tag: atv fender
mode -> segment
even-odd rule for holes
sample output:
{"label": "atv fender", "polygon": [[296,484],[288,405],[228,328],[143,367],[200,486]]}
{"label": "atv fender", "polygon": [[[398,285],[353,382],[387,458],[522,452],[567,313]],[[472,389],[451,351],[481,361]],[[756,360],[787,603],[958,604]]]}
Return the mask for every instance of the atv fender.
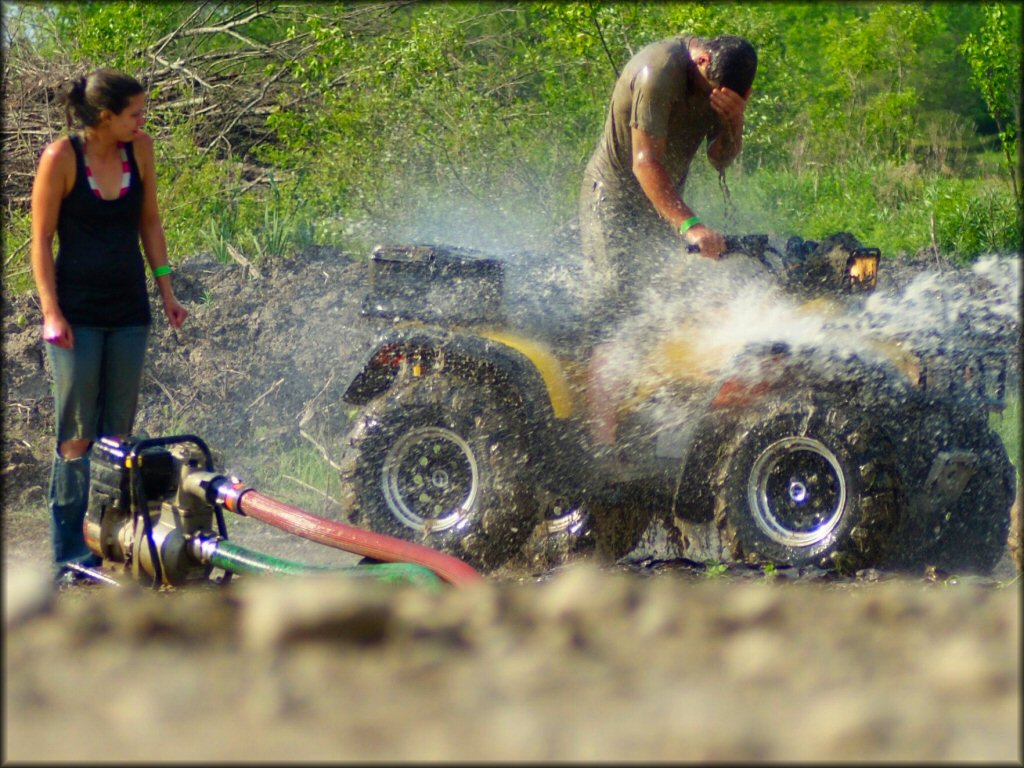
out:
{"label": "atv fender", "polygon": [[484,386],[499,387],[516,400],[528,431],[537,436],[537,459],[550,459],[559,465],[572,452],[568,449],[576,442],[567,435],[572,407],[569,385],[558,361],[541,344],[516,337],[504,331],[475,329],[466,333],[427,326],[410,326],[390,329],[379,338],[342,397],[347,403],[362,406],[384,393],[396,383],[403,365],[410,376],[417,376],[443,369]]}

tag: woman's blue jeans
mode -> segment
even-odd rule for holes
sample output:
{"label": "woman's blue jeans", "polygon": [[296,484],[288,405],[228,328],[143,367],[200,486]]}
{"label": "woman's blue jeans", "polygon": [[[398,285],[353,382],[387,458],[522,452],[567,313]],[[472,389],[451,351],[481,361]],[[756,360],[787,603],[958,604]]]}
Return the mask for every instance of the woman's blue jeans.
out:
{"label": "woman's blue jeans", "polygon": [[47,344],[47,353],[53,374],[57,444],[52,468],[49,498],[54,563],[59,567],[69,562],[79,562],[91,559],[82,531],[88,503],[90,467],[88,451],[80,457],[64,458],[60,452],[60,445],[68,440],[93,440],[103,436],[126,436],[131,434],[139,394],[149,326],[110,328],[73,326],[74,348],[66,349]]}

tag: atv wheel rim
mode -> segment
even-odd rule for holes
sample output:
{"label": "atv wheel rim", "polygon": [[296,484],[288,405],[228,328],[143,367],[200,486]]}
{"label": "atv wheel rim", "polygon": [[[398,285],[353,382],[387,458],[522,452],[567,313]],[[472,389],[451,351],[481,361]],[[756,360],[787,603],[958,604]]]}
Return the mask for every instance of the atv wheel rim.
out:
{"label": "atv wheel rim", "polygon": [[479,468],[472,450],[464,439],[450,430],[437,427],[423,427],[409,431],[401,437],[387,454],[382,470],[382,485],[385,503],[389,511],[406,526],[422,531],[435,532],[447,530],[460,523],[476,501],[479,485]]}
{"label": "atv wheel rim", "polygon": [[844,515],[847,497],[847,487],[841,465],[834,453],[818,440],[804,437],[790,437],[771,444],[759,456],[751,469],[747,492],[749,508],[756,526],[770,539],[787,547],[807,547],[825,540],[835,529]]}

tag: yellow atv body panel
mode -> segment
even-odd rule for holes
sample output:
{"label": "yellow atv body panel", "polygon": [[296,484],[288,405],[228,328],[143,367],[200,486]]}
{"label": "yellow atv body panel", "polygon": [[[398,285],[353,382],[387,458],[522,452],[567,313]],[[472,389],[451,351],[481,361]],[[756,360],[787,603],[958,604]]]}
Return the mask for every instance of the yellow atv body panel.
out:
{"label": "yellow atv body panel", "polygon": [[489,328],[480,331],[480,336],[505,345],[527,357],[540,374],[548,393],[555,419],[568,419],[574,413],[574,399],[566,368],[547,345],[542,342],[501,329]]}

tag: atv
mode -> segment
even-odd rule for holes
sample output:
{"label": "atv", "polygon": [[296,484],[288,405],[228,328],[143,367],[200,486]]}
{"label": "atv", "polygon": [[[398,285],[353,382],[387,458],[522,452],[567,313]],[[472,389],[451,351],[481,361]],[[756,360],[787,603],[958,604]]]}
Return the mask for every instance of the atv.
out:
{"label": "atv", "polygon": [[[728,237],[726,256],[715,262],[693,256],[654,286],[683,286],[682,301],[662,305],[655,289],[640,316],[627,319],[605,343],[620,351],[596,369],[617,382],[615,444],[596,445],[587,397],[594,395],[594,345],[578,301],[548,297],[538,312],[516,312],[516,290],[506,280],[511,258],[460,247],[428,244],[377,246],[371,257],[363,315],[391,321],[348,386],[343,400],[359,409],[345,441],[340,463],[346,513],[357,526],[437,547],[489,572],[504,568],[547,569],[576,553],[612,561],[688,560],[819,567],[846,573],[869,567],[991,570],[1005,549],[1016,476],[1001,440],[988,426],[988,411],[1005,403],[1006,352],[966,346],[953,355],[875,333],[865,318],[865,300],[876,288],[881,254],[845,232],[815,242],[794,237],[778,248],[765,234]],[[787,306],[786,323],[776,329],[750,292],[756,288],[772,310]],[[730,332],[722,319],[738,306],[747,313]]]}

